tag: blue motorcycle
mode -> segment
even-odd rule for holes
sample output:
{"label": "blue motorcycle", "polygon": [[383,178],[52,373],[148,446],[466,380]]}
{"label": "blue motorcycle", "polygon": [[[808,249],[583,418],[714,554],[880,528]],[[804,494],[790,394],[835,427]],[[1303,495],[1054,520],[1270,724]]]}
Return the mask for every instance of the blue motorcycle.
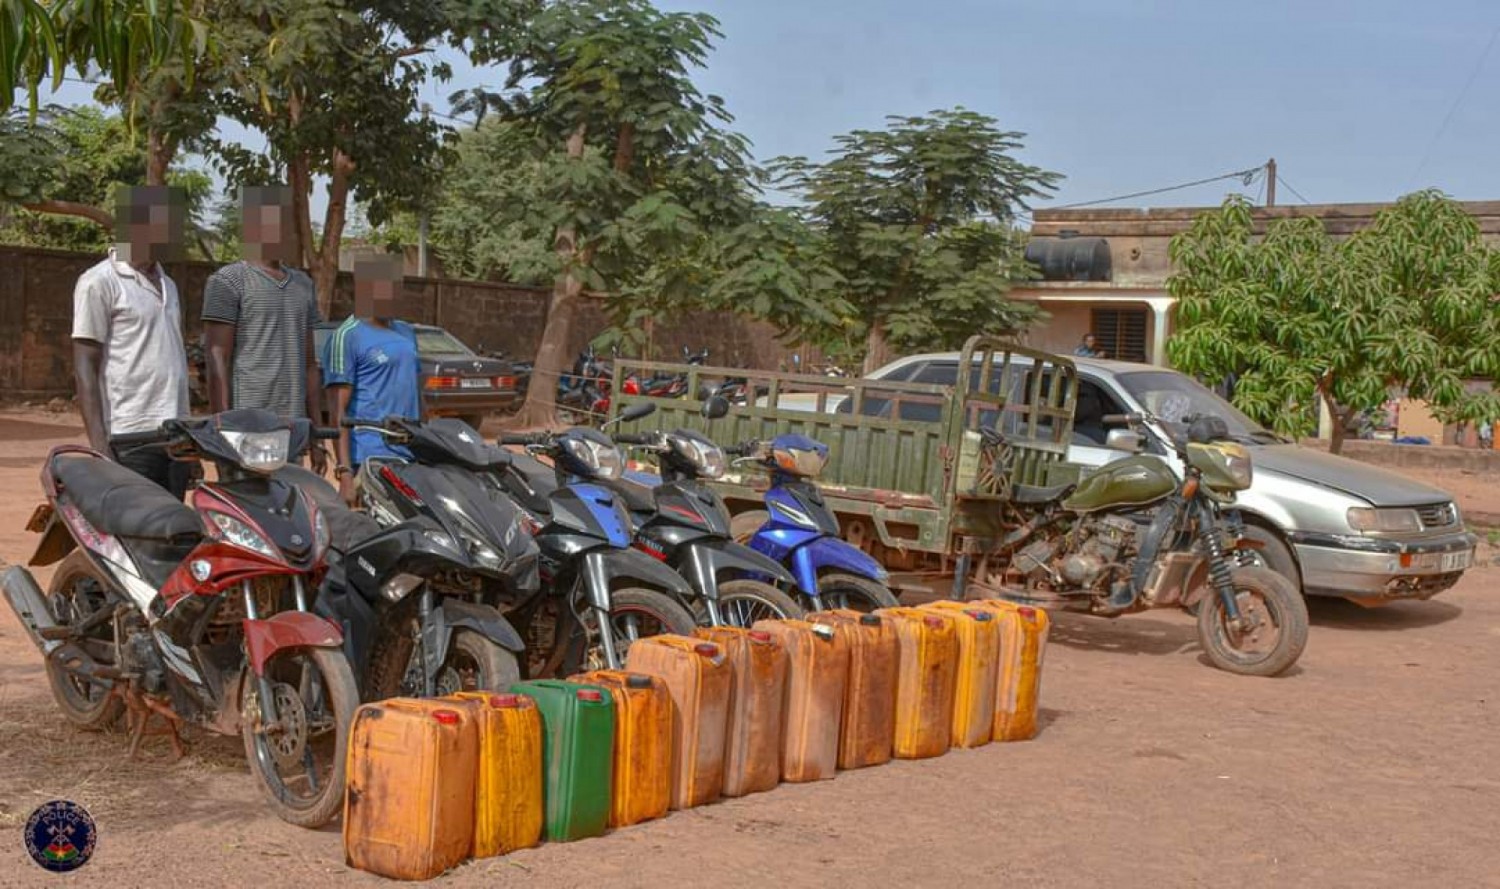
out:
{"label": "blue motorcycle", "polygon": [[814,481],[828,459],[828,446],[801,434],[785,434],[767,443],[752,441],[724,450],[770,471],[771,484],[765,495],[766,511],[750,511],[735,516],[732,527],[734,538],[787,567],[795,579],[799,592],[811,602],[810,610],[845,609],[868,611],[900,604],[886,583],[888,574],[875,559],[840,538],[839,520],[827,506]]}
{"label": "blue motorcycle", "polygon": [[[621,669],[628,646],[638,638],[660,633],[691,634],[696,622],[684,603],[694,592],[681,575],[633,547],[632,519],[622,496],[600,483],[618,479],[624,467],[623,455],[613,441],[600,431],[576,427],[560,432],[501,436],[500,444],[525,446],[528,454],[517,454],[488,478],[528,515],[540,553],[540,578],[544,589],[554,593],[539,598],[537,613],[526,612],[516,622],[527,636],[529,676],[564,675],[597,668]],[[637,419],[654,409],[648,404],[625,411],[621,419]],[[532,455],[549,457],[551,467],[535,459]]]}

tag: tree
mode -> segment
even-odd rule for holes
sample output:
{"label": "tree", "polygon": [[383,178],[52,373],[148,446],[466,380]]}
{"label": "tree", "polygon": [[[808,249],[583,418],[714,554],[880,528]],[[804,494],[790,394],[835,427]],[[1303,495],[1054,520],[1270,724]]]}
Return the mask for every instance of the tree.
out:
{"label": "tree", "polygon": [[[149,158],[141,132],[131,130],[119,115],[108,115],[93,106],[68,107],[47,106],[32,120],[14,111],[0,121],[0,202],[14,207],[0,227],[0,242],[87,252],[104,252],[114,241],[114,201],[118,188],[143,182]],[[214,186],[203,171],[172,168],[164,178],[170,184],[184,187],[191,221],[195,227]],[[200,251],[208,250],[200,238]]]}
{"label": "tree", "polygon": [[[514,277],[549,276],[554,287],[528,398],[514,422],[519,425],[555,425],[555,382],[571,357],[567,352],[585,288],[606,292],[617,325],[704,299],[707,283],[685,258],[705,252],[717,233],[742,224],[754,208],[747,143],[721,127],[732,120],[720,98],[701,94],[689,76],[720,32],[712,16],[661,12],[642,0],[581,0],[547,4],[518,35],[520,41],[506,50],[514,60],[502,91],[467,95],[454,110],[495,112],[470,138],[480,140],[467,152],[462,147],[436,218],[436,230],[456,235],[458,267],[485,273],[502,264]],[[516,161],[488,165],[497,181],[484,179],[485,147],[494,147]],[[472,237],[457,231],[467,220],[482,226]]]}
{"label": "tree", "polygon": [[1231,196],[1219,210],[1203,214],[1170,244],[1174,270],[1167,287],[1178,300],[1178,330],[1166,347],[1171,362],[1183,371],[1214,382],[1234,377],[1234,403],[1253,418],[1284,434],[1301,437],[1315,433],[1320,400],[1334,417],[1330,449],[1339,453],[1351,421],[1361,412],[1378,410],[1395,389],[1427,403],[1444,423],[1500,417],[1500,399],[1493,393],[1470,393],[1464,384],[1471,379],[1500,381],[1500,303],[1494,298],[1500,279],[1500,257],[1482,242],[1477,224],[1454,202],[1434,190],[1409,195],[1377,214],[1372,224],[1339,244],[1332,241],[1317,218],[1293,218],[1270,222],[1262,238],[1255,237],[1250,203]]}
{"label": "tree", "polygon": [[803,158],[780,158],[771,167],[781,186],[805,200],[807,220],[822,233],[829,260],[842,277],[845,297],[852,303],[865,344],[865,371],[884,365],[892,349],[953,348],[975,332],[1005,332],[1020,328],[1035,316],[1034,307],[1005,300],[1010,284],[1031,274],[1021,255],[1023,242],[1014,225],[1017,212],[1052,189],[1060,176],[1017,161],[1011,154],[1022,146],[1020,133],[999,130],[994,119],[961,108],[912,117],[889,117],[885,130],[858,130],[836,137],[832,159],[818,165]]}

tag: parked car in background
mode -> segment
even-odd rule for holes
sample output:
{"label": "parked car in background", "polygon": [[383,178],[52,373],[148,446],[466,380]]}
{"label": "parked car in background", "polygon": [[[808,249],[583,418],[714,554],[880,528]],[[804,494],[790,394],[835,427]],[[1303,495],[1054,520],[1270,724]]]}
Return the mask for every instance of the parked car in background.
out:
{"label": "parked car in background", "polygon": [[[477,429],[490,413],[511,408],[518,400],[517,379],[509,361],[480,355],[443,328],[424,324],[411,324],[416,334],[418,354],[421,367],[422,405],[427,418],[446,416],[458,417]],[[324,344],[342,322],[322,322],[314,330],[320,362]]]}
{"label": "parked car in background", "polygon": [[[1164,367],[1077,356],[1079,390],[1067,461],[1092,468],[1130,455],[1108,447],[1108,416],[1147,411],[1154,418],[1144,439],[1144,452],[1160,456],[1180,475],[1183,470],[1168,441],[1184,429],[1183,419],[1196,414],[1213,414],[1225,419],[1232,439],[1252,449],[1254,484],[1237,497],[1250,536],[1261,542],[1260,556],[1271,568],[1298,583],[1305,594],[1344,597],[1369,606],[1407,598],[1427,599],[1454,586],[1472,562],[1477,538],[1468,532],[1451,494],[1378,467],[1296,445],[1263,428],[1197,381]],[[957,378],[959,352],[912,355],[877,369],[868,379],[953,386]],[[941,404],[865,398],[859,413],[877,418],[938,422]],[[780,396],[778,410],[816,409],[796,394]],[[828,396],[825,411],[848,414],[854,405],[848,398]],[[1011,360],[1026,363],[1031,359],[1017,355]],[[1024,393],[1012,393],[1013,400],[1024,400]]]}

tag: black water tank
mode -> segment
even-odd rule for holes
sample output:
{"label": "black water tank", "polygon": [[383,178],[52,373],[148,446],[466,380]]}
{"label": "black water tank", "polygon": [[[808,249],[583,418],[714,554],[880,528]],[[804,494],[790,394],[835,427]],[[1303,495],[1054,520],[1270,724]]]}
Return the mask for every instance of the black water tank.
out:
{"label": "black water tank", "polygon": [[1034,238],[1027,244],[1024,255],[1025,260],[1038,266],[1043,281],[1083,281],[1106,282],[1111,280],[1112,271],[1110,250],[1106,239],[1098,237],[1074,237],[1065,236],[1057,238]]}

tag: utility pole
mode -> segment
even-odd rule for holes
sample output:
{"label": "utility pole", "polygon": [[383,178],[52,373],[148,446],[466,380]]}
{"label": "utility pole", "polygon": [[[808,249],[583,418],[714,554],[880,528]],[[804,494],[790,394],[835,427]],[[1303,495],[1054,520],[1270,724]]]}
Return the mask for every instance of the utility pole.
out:
{"label": "utility pole", "polygon": [[1275,206],[1276,195],[1277,175],[1277,166],[1274,158],[1270,158],[1267,162],[1265,167],[1267,183],[1266,198],[1266,207]]}

